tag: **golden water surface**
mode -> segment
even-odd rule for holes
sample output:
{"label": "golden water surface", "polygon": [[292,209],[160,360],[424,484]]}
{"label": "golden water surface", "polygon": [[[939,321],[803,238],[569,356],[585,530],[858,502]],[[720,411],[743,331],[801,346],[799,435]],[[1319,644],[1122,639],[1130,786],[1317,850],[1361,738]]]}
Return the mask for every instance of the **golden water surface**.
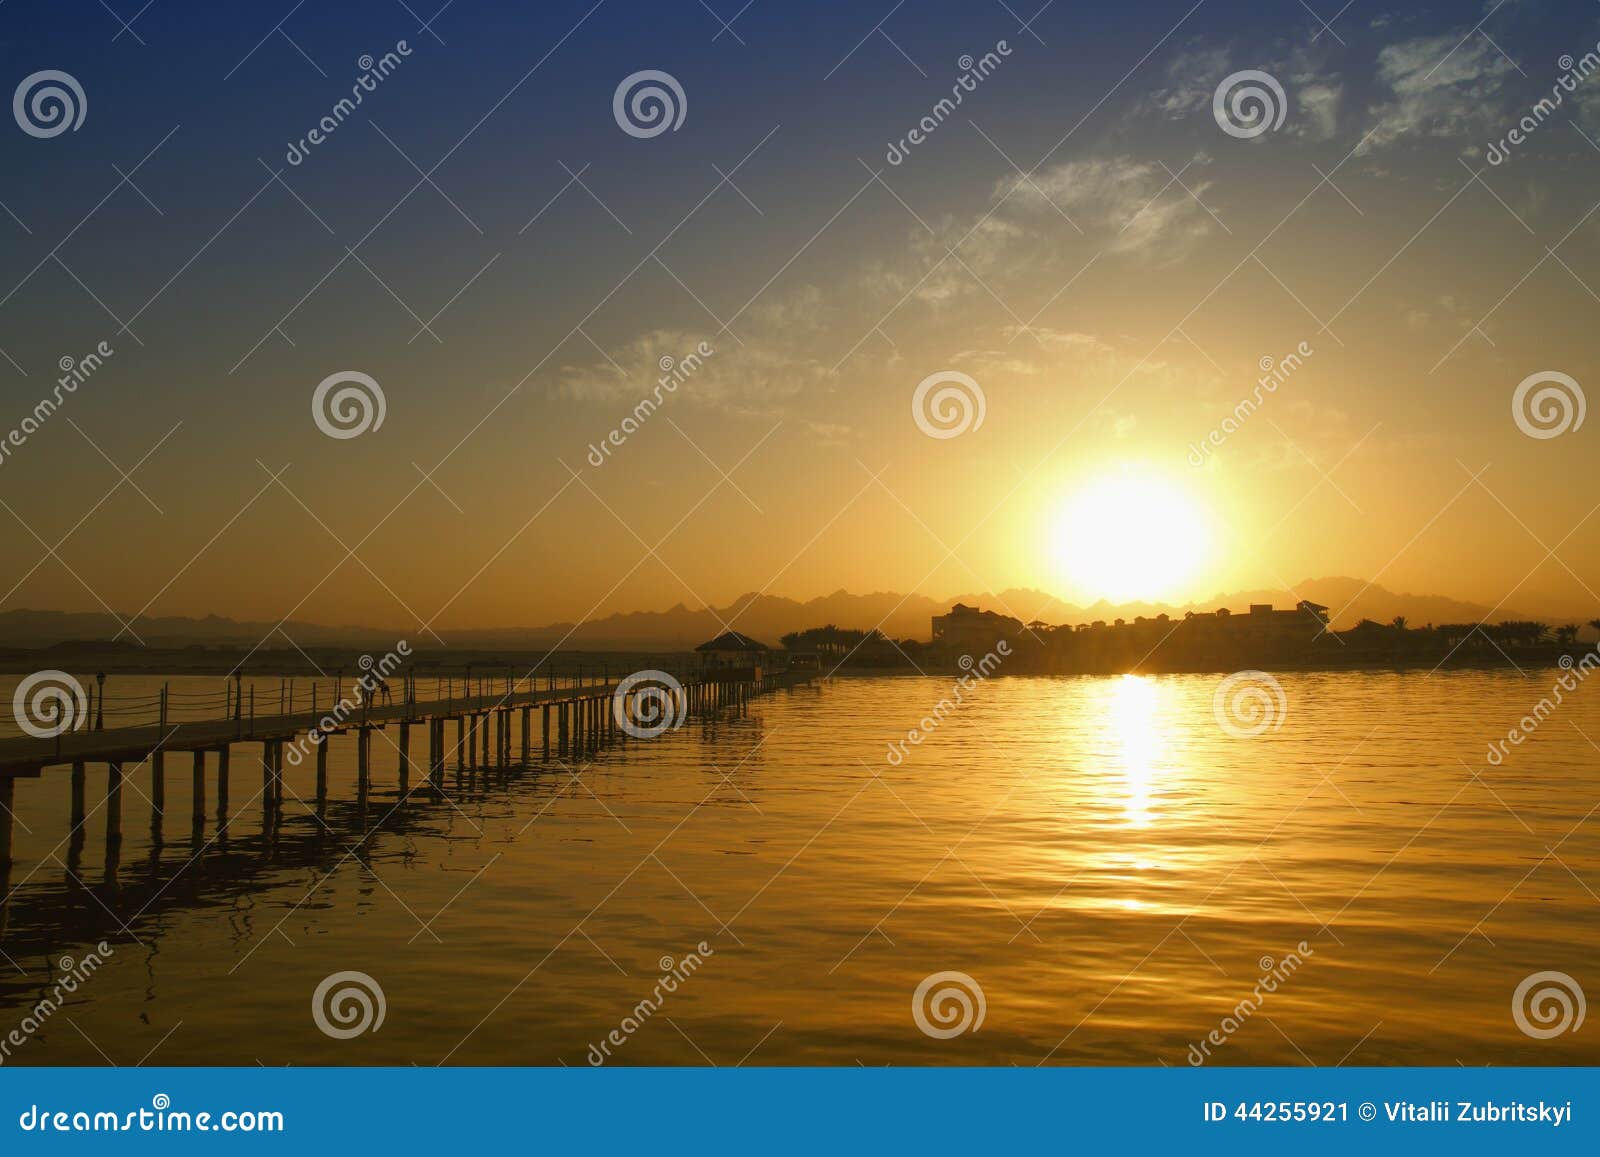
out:
{"label": "golden water surface", "polygon": [[[844,678],[755,700],[747,712],[607,749],[587,761],[462,776],[401,796],[392,729],[373,740],[377,770],[365,806],[356,795],[353,738],[333,740],[330,800],[318,816],[310,764],[290,769],[282,824],[263,835],[257,745],[234,747],[229,824],[217,833],[213,784],[198,844],[190,828],[188,756],[168,756],[166,813],[158,841],[150,826],[148,768],[131,770],[122,796],[124,840],[109,864],[104,836],[104,767],[90,767],[88,840],[69,847],[67,773],[59,768],[17,785],[16,857],[0,950],[0,1038],[47,992],[63,955],[77,960],[103,939],[114,953],[6,1064],[587,1064],[615,1029],[607,1063],[646,1064],[1566,1064],[1600,1062],[1600,1023],[1541,1040],[1519,1028],[1512,997],[1523,978],[1551,969],[1600,994],[1600,688],[1580,687],[1494,767],[1485,753],[1550,691],[1559,671],[1284,674],[1276,724],[1251,737],[1218,726],[1215,676],[989,679],[923,726],[952,685],[948,678]],[[369,974],[385,996],[382,1026],[347,1040],[326,1036],[311,1016],[317,984],[342,970]],[[913,996],[924,978],[952,970],[983,1018],[952,1036],[928,1035]],[[681,971],[693,953],[699,966],[655,1001],[663,968]]]}

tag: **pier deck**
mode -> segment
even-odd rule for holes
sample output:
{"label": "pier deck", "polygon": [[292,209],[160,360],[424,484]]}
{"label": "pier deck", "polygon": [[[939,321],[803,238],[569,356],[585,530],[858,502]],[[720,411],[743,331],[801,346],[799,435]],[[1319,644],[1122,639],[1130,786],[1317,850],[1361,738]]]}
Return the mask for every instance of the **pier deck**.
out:
{"label": "pier deck", "polygon": [[[493,768],[584,755],[614,741],[654,737],[664,713],[669,726],[728,708],[742,708],[752,697],[810,680],[814,671],[768,672],[753,668],[709,668],[662,682],[579,678],[566,685],[540,687],[535,680],[509,680],[498,692],[458,693],[422,700],[413,681],[397,681],[392,701],[356,704],[341,698],[326,707],[261,715],[243,695],[228,696],[227,711],[218,718],[176,721],[167,718],[168,693],[161,693],[152,719],[108,728],[92,726],[103,715],[90,711],[74,721],[79,728],[43,738],[25,736],[0,739],[0,870],[11,862],[14,793],[19,779],[36,778],[47,768],[68,764],[72,775],[71,831],[84,823],[87,764],[107,766],[107,804],[119,813],[124,765],[150,765],[153,809],[163,810],[166,756],[183,752],[192,758],[196,824],[204,822],[208,752],[217,755],[211,766],[219,801],[227,799],[230,749],[235,744],[260,744],[263,812],[269,817],[282,805],[285,764],[315,763],[317,799],[326,800],[328,738],[355,733],[359,787],[364,791],[371,772],[371,731],[393,728],[402,790],[416,770],[435,783],[453,758],[458,768]],[[425,727],[426,752],[412,757],[411,726]],[[120,831],[119,817],[109,814],[109,830]]]}

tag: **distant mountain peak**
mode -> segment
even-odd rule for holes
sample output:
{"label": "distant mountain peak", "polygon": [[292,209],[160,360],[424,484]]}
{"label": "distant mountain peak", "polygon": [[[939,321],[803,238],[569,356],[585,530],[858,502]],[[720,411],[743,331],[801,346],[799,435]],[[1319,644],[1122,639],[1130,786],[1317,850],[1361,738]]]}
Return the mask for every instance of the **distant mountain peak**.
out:
{"label": "distant mountain peak", "polygon": [[[679,601],[666,610],[619,612],[576,625],[566,621],[531,627],[440,629],[448,646],[464,649],[537,649],[559,645],[570,650],[686,650],[715,635],[730,621],[740,632],[773,646],[787,633],[830,623],[845,629],[880,629],[892,638],[926,640],[931,635],[931,619],[961,601],[1029,621],[1064,624],[1212,610],[1223,607],[1242,611],[1255,602],[1291,607],[1300,597],[1329,606],[1336,628],[1348,628],[1364,617],[1385,623],[1401,615],[1414,624],[1482,621],[1492,608],[1444,596],[1397,593],[1375,583],[1347,576],[1329,576],[1301,581],[1293,591],[1269,589],[1220,593],[1205,601],[1180,604],[1097,601],[1086,607],[1073,606],[1044,591],[1024,587],[944,599],[887,591],[853,594],[843,588],[805,601],[758,592],[743,593],[726,606],[691,609]],[[35,648],[75,641],[109,640],[121,631],[121,623],[105,613],[16,610],[0,612],[0,647]],[[167,617],[140,618],[134,626],[149,646],[254,645],[273,633],[276,624],[245,622],[210,613],[200,618]],[[301,647],[390,645],[408,632],[403,628],[337,627],[291,621],[283,629]],[[1541,618],[1554,622],[1588,622],[1596,611],[1532,614],[1504,607],[1492,610],[1494,620]]]}

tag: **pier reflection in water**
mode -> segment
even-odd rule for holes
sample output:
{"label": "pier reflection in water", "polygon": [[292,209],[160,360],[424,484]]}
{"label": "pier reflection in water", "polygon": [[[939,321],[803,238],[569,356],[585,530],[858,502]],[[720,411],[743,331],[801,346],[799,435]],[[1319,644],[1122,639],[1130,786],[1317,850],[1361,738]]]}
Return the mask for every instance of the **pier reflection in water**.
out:
{"label": "pier reflection in water", "polygon": [[[281,815],[262,807],[254,748],[234,747],[231,798],[196,799],[189,755],[168,757],[157,821],[148,764],[79,785],[63,768],[23,782],[0,957],[0,1034],[35,1007],[60,965],[105,940],[115,955],[5,1063],[584,1063],[589,1046],[634,1014],[666,966],[707,943],[701,967],[613,1050],[608,1063],[1184,1063],[1191,1045],[1233,1015],[1261,975],[1304,941],[1306,962],[1212,1051],[1211,1063],[1597,1063],[1593,1033],[1530,1038],[1511,1017],[1512,992],[1531,973],[1555,969],[1584,980],[1600,952],[1600,750],[1600,699],[1581,691],[1496,768],[1483,755],[1545,692],[1541,673],[1285,674],[1279,724],[1244,738],[1218,726],[1215,676],[988,680],[895,767],[884,755],[948,693],[947,679],[842,679],[753,701],[749,709],[570,762],[459,771],[400,790],[395,747],[377,731],[371,783],[361,790],[351,739],[334,739],[324,799],[309,766],[288,771]],[[317,1029],[309,1005],[319,982],[338,971],[362,971],[381,983],[388,1011],[380,1030],[340,1041]],[[914,1024],[911,995],[926,976],[954,969],[982,985],[987,1015],[980,1030],[936,1040]],[[89,823],[57,846],[80,785]]]}

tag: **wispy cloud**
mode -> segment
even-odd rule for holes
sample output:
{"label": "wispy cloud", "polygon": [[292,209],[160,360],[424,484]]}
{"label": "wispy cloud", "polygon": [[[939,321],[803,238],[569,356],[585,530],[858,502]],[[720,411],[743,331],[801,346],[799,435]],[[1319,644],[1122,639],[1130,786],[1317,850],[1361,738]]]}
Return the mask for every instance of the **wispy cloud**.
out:
{"label": "wispy cloud", "polygon": [[[1193,196],[1175,181],[1173,172],[1158,162],[1121,156],[1070,161],[1042,172],[1013,192],[1008,200],[1013,221],[1022,225],[1047,220],[1052,232],[1060,232],[1062,212],[1094,240],[1103,242],[1113,251],[1169,259],[1181,256],[1191,243],[1211,231],[1215,223],[1194,196],[1203,197],[1211,183],[1193,167],[1184,181]],[[1015,183],[1003,178],[995,187],[997,197]],[[1209,157],[1202,154],[1195,163],[1199,168],[1209,163]]]}
{"label": "wispy cloud", "polygon": [[1504,87],[1515,69],[1485,38],[1466,36],[1466,29],[1438,35],[1414,38],[1386,46],[1379,53],[1375,82],[1385,96],[1370,108],[1374,128],[1365,148],[1381,148],[1406,137],[1459,137],[1476,139],[1482,130],[1506,121]]}

